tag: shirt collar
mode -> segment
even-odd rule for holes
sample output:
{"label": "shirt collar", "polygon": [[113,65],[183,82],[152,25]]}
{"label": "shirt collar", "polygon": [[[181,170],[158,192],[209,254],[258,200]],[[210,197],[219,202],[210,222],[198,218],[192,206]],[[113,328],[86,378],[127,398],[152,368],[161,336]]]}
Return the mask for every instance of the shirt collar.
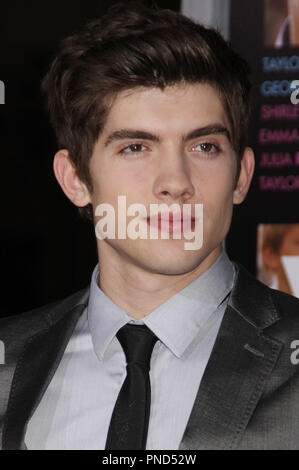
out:
{"label": "shirt collar", "polygon": [[223,249],[221,254],[208,270],[145,317],[142,322],[134,320],[108,297],[100,288],[97,283],[98,273],[98,264],[94,270],[92,275],[89,301],[87,314],[93,345],[98,357],[101,361],[107,348],[119,329],[129,322],[146,324],[156,335],[177,357],[181,357],[187,348],[204,327],[226,298],[232,289],[234,277],[234,267]]}

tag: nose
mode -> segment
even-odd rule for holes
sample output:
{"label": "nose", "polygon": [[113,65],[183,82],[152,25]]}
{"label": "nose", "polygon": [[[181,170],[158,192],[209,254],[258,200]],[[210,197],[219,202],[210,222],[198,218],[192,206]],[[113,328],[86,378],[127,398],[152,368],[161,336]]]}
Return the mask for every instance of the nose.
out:
{"label": "nose", "polygon": [[191,198],[194,194],[195,190],[190,177],[191,172],[187,161],[183,152],[179,151],[174,151],[172,148],[172,151],[164,152],[159,161],[159,165],[157,177],[154,183],[153,192],[155,197],[166,203],[170,203],[174,202],[182,203]]}

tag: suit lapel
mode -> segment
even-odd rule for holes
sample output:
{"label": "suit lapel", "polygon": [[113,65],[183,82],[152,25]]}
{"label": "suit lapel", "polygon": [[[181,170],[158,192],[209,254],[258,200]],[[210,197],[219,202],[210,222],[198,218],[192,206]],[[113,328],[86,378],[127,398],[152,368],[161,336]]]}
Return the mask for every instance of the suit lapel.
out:
{"label": "suit lapel", "polygon": [[257,281],[239,266],[235,265],[237,271],[235,284],[209,361],[202,379],[192,411],[180,446],[181,450],[198,449],[236,449],[241,439],[254,410],[262,394],[264,385],[278,358],[282,344],[266,335],[264,329],[280,319],[270,294],[270,290]]}
{"label": "suit lapel", "polygon": [[72,333],[81,314],[86,306],[86,300],[88,291],[84,291],[84,298],[80,302],[72,303],[72,308],[67,304],[63,304],[64,308],[59,307],[60,312],[53,309],[48,316],[49,324],[41,329],[32,336],[27,339],[22,349],[15,368],[3,430],[3,449],[8,450],[13,450],[24,448],[24,444],[23,440],[26,429],[27,422],[37,406],[57,368]]}
{"label": "suit lapel", "polygon": [[[236,281],[209,361],[200,385],[198,392],[181,444],[180,449],[236,449],[263,391],[264,385],[278,358],[282,344],[266,335],[266,328],[280,319],[269,290],[253,278],[243,269],[236,264],[237,273]],[[24,448],[24,437],[27,422],[37,406],[56,370],[80,315],[86,306],[88,291],[84,292],[79,300],[60,304],[59,311],[54,308],[48,315],[48,325],[42,327],[26,340],[21,348],[16,364],[3,430],[3,449],[17,449]]]}

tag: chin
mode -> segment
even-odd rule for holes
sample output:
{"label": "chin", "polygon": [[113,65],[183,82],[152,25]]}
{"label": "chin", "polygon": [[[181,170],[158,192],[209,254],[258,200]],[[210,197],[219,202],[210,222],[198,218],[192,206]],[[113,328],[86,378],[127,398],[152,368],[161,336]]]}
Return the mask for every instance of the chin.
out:
{"label": "chin", "polygon": [[200,250],[194,251],[174,252],[171,250],[165,250],[160,253],[151,253],[146,259],[142,257],[141,263],[146,270],[161,274],[168,275],[180,275],[188,273],[196,269],[201,263],[205,258],[204,253]]}

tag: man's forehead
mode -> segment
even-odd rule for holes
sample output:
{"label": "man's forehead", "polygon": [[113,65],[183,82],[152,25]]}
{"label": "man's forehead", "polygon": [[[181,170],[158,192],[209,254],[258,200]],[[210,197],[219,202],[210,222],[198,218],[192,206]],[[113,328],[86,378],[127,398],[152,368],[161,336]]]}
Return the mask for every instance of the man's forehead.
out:
{"label": "man's forehead", "polygon": [[[196,83],[194,84],[179,84],[168,86],[163,89],[155,87],[141,87],[120,91],[111,101],[109,111],[104,129],[104,133],[106,134],[121,128],[130,127],[139,128],[140,126],[150,128],[151,125],[165,127],[166,131],[172,125],[180,129],[183,135],[190,132],[191,128],[208,126],[216,122],[220,125],[229,128],[229,124],[219,92],[215,87],[207,83]],[[142,117],[143,121],[139,121]]]}
{"label": "man's forehead", "polygon": [[116,106],[123,102],[134,102],[140,100],[164,99],[162,100],[172,102],[179,99],[183,102],[195,96],[202,99],[207,93],[215,99],[221,102],[220,94],[218,89],[215,85],[206,82],[184,83],[179,82],[172,85],[168,85],[163,88],[152,86],[140,86],[122,90],[115,94],[112,103],[112,107]]}

